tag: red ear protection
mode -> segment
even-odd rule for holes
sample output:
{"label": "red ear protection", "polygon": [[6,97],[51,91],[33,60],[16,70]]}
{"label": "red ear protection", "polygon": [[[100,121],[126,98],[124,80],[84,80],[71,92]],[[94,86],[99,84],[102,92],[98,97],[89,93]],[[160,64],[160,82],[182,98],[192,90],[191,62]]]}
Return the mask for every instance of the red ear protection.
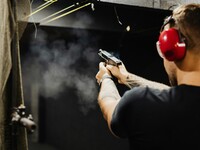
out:
{"label": "red ear protection", "polygon": [[161,32],[158,42],[156,43],[157,45],[157,49],[161,57],[163,57],[168,60],[170,61],[174,61],[179,60],[184,58],[186,50],[186,45],[181,39],[181,38],[180,34],[178,30],[174,28],[170,28],[170,29],[165,30]]}

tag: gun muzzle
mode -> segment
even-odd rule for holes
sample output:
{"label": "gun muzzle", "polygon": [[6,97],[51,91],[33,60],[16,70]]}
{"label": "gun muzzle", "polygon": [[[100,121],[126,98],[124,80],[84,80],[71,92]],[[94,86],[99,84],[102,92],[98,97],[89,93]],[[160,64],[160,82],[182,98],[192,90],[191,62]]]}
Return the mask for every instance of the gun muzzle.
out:
{"label": "gun muzzle", "polygon": [[117,66],[122,64],[122,61],[111,54],[104,50],[100,49],[98,53],[99,56],[104,59],[106,63],[112,65]]}

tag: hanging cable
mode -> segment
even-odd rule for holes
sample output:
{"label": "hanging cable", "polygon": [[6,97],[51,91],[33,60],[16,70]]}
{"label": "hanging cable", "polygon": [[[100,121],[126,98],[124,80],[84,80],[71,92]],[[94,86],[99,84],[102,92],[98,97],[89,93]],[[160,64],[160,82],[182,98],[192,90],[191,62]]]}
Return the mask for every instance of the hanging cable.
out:
{"label": "hanging cable", "polygon": [[117,20],[120,25],[123,25],[119,18],[119,16],[117,12],[116,7],[114,5],[114,10]]}

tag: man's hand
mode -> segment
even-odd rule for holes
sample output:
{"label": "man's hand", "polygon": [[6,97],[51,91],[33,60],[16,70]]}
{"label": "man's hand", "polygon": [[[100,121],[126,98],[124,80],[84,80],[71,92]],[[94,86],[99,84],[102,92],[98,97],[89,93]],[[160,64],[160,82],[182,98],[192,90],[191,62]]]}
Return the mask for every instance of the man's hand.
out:
{"label": "man's hand", "polygon": [[127,80],[129,73],[126,69],[123,63],[122,64],[122,65],[115,66],[111,65],[107,65],[106,68],[108,70],[112,73],[111,74],[117,78],[119,83],[121,84],[125,84],[127,81]]}
{"label": "man's hand", "polygon": [[100,62],[99,65],[99,70],[97,74],[96,75],[97,83],[98,81],[99,85],[102,78],[104,75],[108,75],[111,76],[111,73],[110,72],[106,67],[104,62]]}

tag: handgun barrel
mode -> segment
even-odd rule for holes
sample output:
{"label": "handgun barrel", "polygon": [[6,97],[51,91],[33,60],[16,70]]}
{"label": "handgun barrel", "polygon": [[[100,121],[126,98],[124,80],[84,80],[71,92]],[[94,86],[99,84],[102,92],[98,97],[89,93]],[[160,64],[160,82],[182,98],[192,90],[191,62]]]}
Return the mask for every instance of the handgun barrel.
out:
{"label": "handgun barrel", "polygon": [[101,49],[100,49],[98,54],[105,60],[107,64],[118,66],[119,65],[123,62],[122,61],[118,59],[106,51]]}

